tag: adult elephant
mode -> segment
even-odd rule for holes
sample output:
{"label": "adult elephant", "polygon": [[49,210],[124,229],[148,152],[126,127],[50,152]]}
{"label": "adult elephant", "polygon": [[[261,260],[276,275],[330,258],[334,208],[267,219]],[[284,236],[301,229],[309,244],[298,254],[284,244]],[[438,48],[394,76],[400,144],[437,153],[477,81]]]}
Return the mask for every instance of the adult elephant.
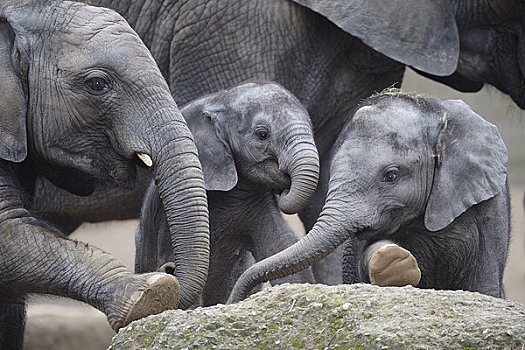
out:
{"label": "adult elephant", "polygon": [[[128,271],[115,257],[89,246],[66,239],[51,221],[28,209],[33,201],[36,177],[44,176],[56,185],[78,195],[88,195],[98,185],[129,187],[134,180],[137,163],[150,168],[167,214],[177,267],[175,274],[180,285],[180,308],[193,303],[202,291],[208,268],[209,242],[208,214],[203,176],[192,136],[150,52],[124,19],[114,11],[68,1],[2,1],[0,8],[0,128],[0,348],[18,348],[23,321],[25,293],[47,293],[67,296],[87,302],[105,312],[111,325],[115,330],[134,319],[163,308],[177,306],[178,294],[174,278],[166,275],[140,276]],[[159,283],[168,287],[157,291]],[[151,304],[140,302],[145,297]]]}
{"label": "adult elephant", "polygon": [[[506,179],[507,150],[496,128],[471,110],[464,102],[414,96],[389,91],[366,100],[350,118],[335,144],[330,167],[330,178],[326,188],[327,199],[319,218],[308,234],[293,246],[252,266],[240,277],[231,294],[231,301],[242,300],[255,284],[294,273],[318,261],[344,242],[344,282],[351,283],[375,280],[381,285],[396,285],[413,284],[423,288],[467,290],[504,298],[503,276],[509,243],[510,223],[509,193]],[[364,246],[355,242],[364,241]]]}
{"label": "adult elephant", "polygon": [[[177,103],[185,104],[198,97],[215,92],[253,78],[278,82],[298,97],[311,116],[322,167],[328,158],[328,150],[337,136],[349,111],[357,102],[386,87],[401,83],[405,65],[463,91],[476,91],[485,83],[491,84],[510,96],[521,108],[525,108],[524,70],[524,4],[517,0],[501,0],[497,4],[466,0],[408,0],[396,1],[385,7],[382,1],[298,0],[239,1],[169,0],[145,1],[90,0],[89,2],[115,9],[128,20],[150,49],[168,82]],[[82,204],[89,199],[68,198],[52,199],[58,195],[51,189],[42,191],[45,203],[38,204],[46,211],[70,220],[68,226],[74,228],[81,220],[94,221],[98,219],[138,217],[144,186],[126,197],[130,207],[122,211],[116,204],[119,194],[111,193],[109,199],[105,190],[97,191],[94,201],[107,203],[94,212],[91,206]],[[301,217],[309,229],[316,221],[318,206],[302,213]]]}

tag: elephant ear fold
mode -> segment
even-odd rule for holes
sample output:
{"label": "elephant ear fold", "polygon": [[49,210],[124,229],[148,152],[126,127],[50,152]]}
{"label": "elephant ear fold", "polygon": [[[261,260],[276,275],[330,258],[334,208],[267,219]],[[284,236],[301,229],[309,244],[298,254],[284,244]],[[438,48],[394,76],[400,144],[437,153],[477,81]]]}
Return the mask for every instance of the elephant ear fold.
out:
{"label": "elephant ear fold", "polygon": [[24,87],[21,80],[22,73],[19,66],[21,58],[15,42],[15,34],[11,26],[4,19],[0,18],[0,128],[0,158],[8,161],[17,162],[23,161],[27,155],[27,137],[26,126],[27,98]]}
{"label": "elephant ear fold", "polygon": [[225,191],[229,191],[237,184],[238,178],[233,156],[230,148],[221,133],[220,126],[221,112],[207,109],[202,105],[190,105],[181,110],[194,137],[203,171],[206,190]]}
{"label": "elephant ear fold", "polygon": [[398,0],[394,1],[370,0],[292,0],[324,16],[345,31],[360,39],[370,47],[393,59],[427,73],[442,76],[449,75],[455,71],[459,55],[459,37],[452,7],[449,0]]}
{"label": "elephant ear fold", "polygon": [[459,100],[442,100],[436,99],[443,108],[443,118],[437,140],[436,148],[434,178],[426,208],[425,217],[425,227],[431,231],[437,231],[444,228],[469,208],[502,192],[505,187],[508,157],[505,145],[497,130],[496,126],[486,121],[472,110],[467,104]]}

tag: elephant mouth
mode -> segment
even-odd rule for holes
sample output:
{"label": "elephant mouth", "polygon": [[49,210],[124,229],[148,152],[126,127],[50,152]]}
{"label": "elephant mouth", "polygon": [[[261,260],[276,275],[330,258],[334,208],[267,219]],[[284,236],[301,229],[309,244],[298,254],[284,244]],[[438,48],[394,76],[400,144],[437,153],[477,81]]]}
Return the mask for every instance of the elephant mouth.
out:
{"label": "elephant mouth", "polygon": [[359,239],[364,240],[371,240],[386,239],[391,236],[397,233],[400,229],[400,224],[393,224],[387,227],[374,227],[370,225],[363,227],[359,230],[355,232],[355,236]]}
{"label": "elephant mouth", "polygon": [[268,175],[269,179],[269,183],[275,194],[280,195],[284,191],[290,189],[291,185],[291,179],[289,175],[279,169],[279,165],[276,160],[270,159],[265,162],[264,166]]}

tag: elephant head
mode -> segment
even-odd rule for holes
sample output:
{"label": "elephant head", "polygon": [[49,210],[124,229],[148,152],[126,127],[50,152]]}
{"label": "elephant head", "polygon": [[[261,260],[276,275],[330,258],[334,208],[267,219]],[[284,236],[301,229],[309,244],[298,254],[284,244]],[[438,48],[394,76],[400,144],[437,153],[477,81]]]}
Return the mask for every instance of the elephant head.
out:
{"label": "elephant head", "polygon": [[0,158],[5,161],[28,164],[39,174],[43,174],[58,186],[80,195],[90,194],[97,182],[127,188],[134,180],[137,164],[151,168],[168,216],[177,268],[175,274],[181,286],[181,308],[192,304],[201,291],[207,275],[209,248],[208,212],[202,171],[193,138],[154,60],[144,44],[123,18],[114,11],[68,1],[4,1],[0,6],[0,89],[3,94],[0,100]]}
{"label": "elephant head", "polygon": [[304,207],[316,189],[319,170],[319,159],[313,138],[310,119],[307,112],[293,95],[275,83],[255,83],[251,82],[239,85],[211,96],[196,100],[184,108],[184,114],[190,128],[193,132],[201,160],[207,190],[229,191],[238,184],[239,177],[249,182],[249,186],[266,186],[281,191],[278,201],[279,208],[286,213],[294,213]]}
{"label": "elephant head", "polygon": [[351,120],[347,124],[335,144],[331,162],[327,199],[317,222],[305,238],[286,250],[254,265],[239,279],[230,298],[231,302],[242,299],[253,284],[290,274],[319,261],[350,237],[367,238],[386,238],[408,223],[421,225],[422,230],[439,231],[451,224],[455,219],[471,207],[504,191],[506,180],[507,152],[495,126],[487,122],[461,101],[410,96],[396,92],[387,92],[371,98],[357,109]]}

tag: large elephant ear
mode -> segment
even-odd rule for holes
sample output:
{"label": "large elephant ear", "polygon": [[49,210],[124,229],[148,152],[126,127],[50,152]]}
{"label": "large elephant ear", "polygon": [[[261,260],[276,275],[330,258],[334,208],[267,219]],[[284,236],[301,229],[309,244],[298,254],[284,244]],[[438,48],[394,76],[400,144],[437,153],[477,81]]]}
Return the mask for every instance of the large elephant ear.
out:
{"label": "large elephant ear", "polygon": [[0,158],[8,161],[17,162],[23,161],[27,155],[27,141],[26,122],[27,100],[26,94],[21,79],[22,72],[18,65],[21,58],[15,43],[15,33],[9,23],[0,17]]}
{"label": "large elephant ear", "polygon": [[459,55],[459,37],[452,7],[449,0],[399,0],[393,1],[371,0],[292,0],[324,16],[348,33],[359,38],[367,45],[391,58],[422,71],[439,76],[449,75],[455,71]]}
{"label": "large elephant ear", "polygon": [[505,145],[497,130],[496,126],[486,121],[472,110],[467,104],[459,100],[442,100],[436,99],[442,106],[444,111],[442,124],[436,144],[436,165],[433,182],[425,213],[425,227],[431,231],[437,231],[444,228],[470,207],[493,197],[505,188],[508,156]]}
{"label": "large elephant ear", "polygon": [[229,147],[223,137],[219,121],[221,118],[220,112],[216,110],[207,108],[199,103],[191,104],[181,110],[194,137],[203,171],[206,190],[229,191],[237,184],[238,178],[233,156]]}

